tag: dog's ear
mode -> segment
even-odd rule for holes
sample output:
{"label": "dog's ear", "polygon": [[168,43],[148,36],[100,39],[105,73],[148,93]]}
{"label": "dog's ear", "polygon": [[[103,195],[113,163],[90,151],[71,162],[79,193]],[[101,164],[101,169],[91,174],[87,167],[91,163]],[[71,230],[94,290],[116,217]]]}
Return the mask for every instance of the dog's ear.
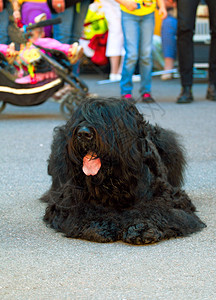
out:
{"label": "dog's ear", "polygon": [[181,143],[180,138],[176,133],[170,130],[164,129],[157,125],[151,128],[155,128],[151,132],[151,139],[156,147],[159,154],[163,162],[166,166],[168,170],[168,179],[170,183],[174,186],[182,186],[184,179],[184,172],[186,165],[186,158],[185,149]]}
{"label": "dog's ear", "polygon": [[67,150],[67,137],[66,133],[67,131],[64,125],[61,127],[57,127],[54,129],[54,133],[53,140],[51,147],[51,153],[48,162],[48,173],[51,177],[52,175],[53,182],[57,183],[57,182],[62,184],[66,182],[68,178],[68,174],[69,160]]}

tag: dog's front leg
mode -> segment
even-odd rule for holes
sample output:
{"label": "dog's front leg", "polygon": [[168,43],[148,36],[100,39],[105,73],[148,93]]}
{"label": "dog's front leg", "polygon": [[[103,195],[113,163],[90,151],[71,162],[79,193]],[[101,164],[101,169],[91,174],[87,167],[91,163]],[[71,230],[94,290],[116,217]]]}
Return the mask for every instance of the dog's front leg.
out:
{"label": "dog's front leg", "polygon": [[84,227],[81,233],[80,238],[92,241],[97,242],[103,243],[114,242],[118,240],[118,229],[117,224],[111,221],[102,220],[100,221],[92,221],[89,225]]}
{"label": "dog's front leg", "polygon": [[159,242],[164,236],[162,231],[161,231],[156,227],[148,222],[138,222],[138,223],[128,227],[123,233],[123,238],[122,236],[123,241],[127,243],[139,245],[144,244],[149,244]]}
{"label": "dog's front leg", "polygon": [[[160,240],[186,236],[198,231],[205,227],[205,224],[201,222],[199,218],[193,212],[189,212],[182,209],[178,209],[167,206],[162,206],[158,205],[155,207],[143,207],[143,210],[139,209],[138,211],[134,210],[129,218],[127,218],[127,222],[123,225],[125,229],[124,229],[122,238],[124,242],[135,244],[147,244],[159,242]],[[137,215],[140,211],[140,214],[137,218]]]}
{"label": "dog's front leg", "polygon": [[81,203],[76,208],[71,209],[68,215],[64,221],[64,223],[61,229],[65,233],[67,237],[78,238],[96,242],[105,243],[118,241],[119,237],[119,223],[118,219],[115,214],[111,212],[100,206],[96,206],[85,203]]}

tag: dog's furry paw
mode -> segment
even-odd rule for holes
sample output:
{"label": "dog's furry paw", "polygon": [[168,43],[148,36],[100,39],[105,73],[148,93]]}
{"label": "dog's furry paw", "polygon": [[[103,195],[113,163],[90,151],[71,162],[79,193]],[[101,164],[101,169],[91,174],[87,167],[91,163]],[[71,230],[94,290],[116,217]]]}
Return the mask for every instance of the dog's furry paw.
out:
{"label": "dog's furry paw", "polygon": [[137,224],[129,227],[126,232],[123,233],[123,241],[127,243],[136,244],[138,245],[145,244],[155,243],[161,240],[162,236],[162,232],[161,232],[155,228],[150,228],[146,225],[141,223],[142,224]]}
{"label": "dog's furry paw", "polygon": [[85,229],[82,233],[82,238],[96,242],[103,243],[105,243],[117,241],[118,237],[118,229],[115,223],[104,221],[100,222],[92,222],[89,227]]}

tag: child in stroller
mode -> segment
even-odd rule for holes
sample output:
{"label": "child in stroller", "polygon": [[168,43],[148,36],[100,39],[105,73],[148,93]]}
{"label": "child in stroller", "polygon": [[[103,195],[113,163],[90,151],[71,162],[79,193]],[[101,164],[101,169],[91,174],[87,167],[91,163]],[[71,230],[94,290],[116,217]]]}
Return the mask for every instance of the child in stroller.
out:
{"label": "child in stroller", "polygon": [[14,24],[12,37],[16,37],[14,42],[21,41],[26,43],[21,46],[19,51],[16,51],[14,44],[8,45],[0,45],[0,101],[2,101],[0,108],[0,113],[5,107],[6,103],[21,106],[39,105],[45,101],[57,91],[64,86],[65,83],[69,84],[71,92],[67,96],[61,103],[60,109],[64,116],[68,117],[74,109],[77,103],[87,96],[88,88],[85,83],[75,76],[72,71],[72,65],[80,59],[83,53],[83,49],[76,43],[71,45],[63,44],[51,38],[43,38],[43,27],[47,25],[54,24],[60,21],[59,19],[42,21],[39,19],[38,23],[26,27],[26,34],[23,34],[18,27]]}

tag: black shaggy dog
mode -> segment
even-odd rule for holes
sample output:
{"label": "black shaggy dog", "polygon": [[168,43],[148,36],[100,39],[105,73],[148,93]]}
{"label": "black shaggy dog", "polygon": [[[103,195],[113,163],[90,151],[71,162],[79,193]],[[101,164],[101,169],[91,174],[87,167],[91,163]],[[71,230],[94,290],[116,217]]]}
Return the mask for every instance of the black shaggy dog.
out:
{"label": "black shaggy dog", "polygon": [[149,124],[138,111],[134,105],[128,102],[115,99],[88,99],[76,111],[66,125],[56,128],[48,168],[48,172],[52,179],[51,189],[40,199],[48,203],[44,220],[57,230],[63,232],[68,237],[79,238],[97,242],[110,242],[121,240],[127,243],[138,244],[154,243],[164,239],[175,237],[185,236],[202,229],[206,226],[195,214],[195,208],[187,194],[181,189],[185,160],[182,148],[173,132]]}

